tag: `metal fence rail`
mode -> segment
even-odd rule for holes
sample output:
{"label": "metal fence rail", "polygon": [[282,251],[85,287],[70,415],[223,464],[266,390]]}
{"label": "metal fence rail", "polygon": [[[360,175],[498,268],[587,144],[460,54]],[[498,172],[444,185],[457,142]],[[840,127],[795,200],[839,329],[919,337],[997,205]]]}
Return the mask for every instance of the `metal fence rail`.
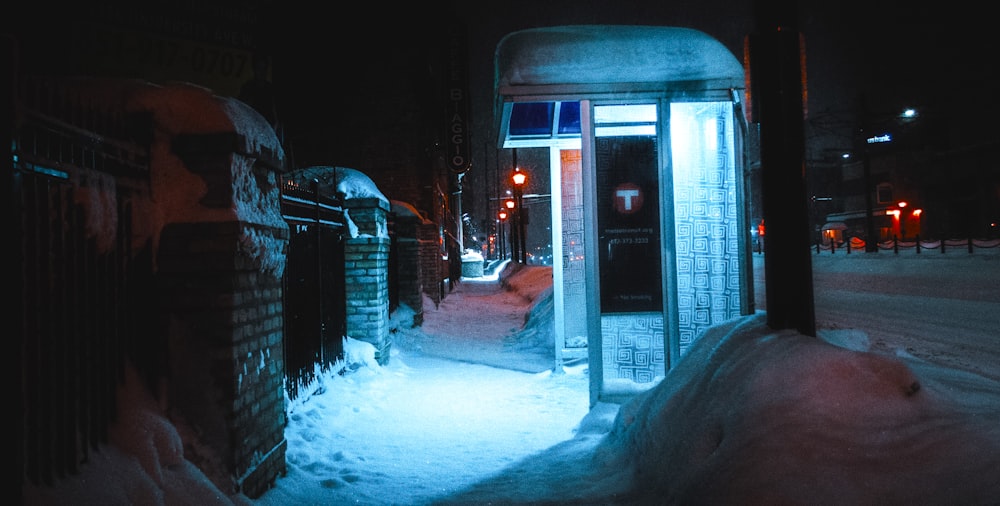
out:
{"label": "metal fence rail", "polygon": [[[959,239],[948,239],[922,240],[918,236],[912,240],[900,240],[895,238],[877,243],[878,251],[891,251],[898,255],[901,250],[913,250],[917,255],[927,250],[936,250],[940,253],[953,252],[966,252],[970,254],[974,253],[978,250],[1000,248],[1000,238],[980,239],[973,238]],[[853,238],[840,245],[832,242],[828,244],[817,243],[814,248],[817,255],[823,252],[835,253],[842,252],[846,254],[866,252],[866,245],[864,241],[857,238]]]}

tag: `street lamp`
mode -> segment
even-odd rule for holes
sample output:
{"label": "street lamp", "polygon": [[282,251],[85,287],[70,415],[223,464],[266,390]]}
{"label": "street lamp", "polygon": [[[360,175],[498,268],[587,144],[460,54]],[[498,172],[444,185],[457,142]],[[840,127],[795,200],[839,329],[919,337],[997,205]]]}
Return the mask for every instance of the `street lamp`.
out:
{"label": "street lamp", "polygon": [[504,235],[504,226],[508,217],[508,211],[505,209],[500,209],[497,214],[498,220],[497,233],[499,246],[500,260],[506,259],[506,247]]}
{"label": "street lamp", "polygon": [[523,264],[526,263],[526,216],[524,212],[523,201],[523,189],[527,182],[527,174],[518,167],[515,167],[511,175],[514,191],[514,196],[516,203],[516,225],[518,229],[519,257],[518,261]]}
{"label": "street lamp", "polygon": [[906,201],[899,201],[897,205],[899,209],[896,210],[896,215],[898,222],[899,228],[899,232],[900,240],[905,240],[906,236],[905,227],[905,215],[904,210],[908,204]]}
{"label": "street lamp", "polygon": [[521,171],[522,170],[517,166],[512,174],[512,181],[516,189],[517,188],[523,188],[523,186],[527,180],[527,174]]}
{"label": "street lamp", "polygon": [[519,259],[518,246],[518,231],[517,226],[516,201],[513,197],[505,199],[504,204],[507,210],[507,215],[510,219],[510,224],[509,229],[510,231],[511,257],[516,263]]}

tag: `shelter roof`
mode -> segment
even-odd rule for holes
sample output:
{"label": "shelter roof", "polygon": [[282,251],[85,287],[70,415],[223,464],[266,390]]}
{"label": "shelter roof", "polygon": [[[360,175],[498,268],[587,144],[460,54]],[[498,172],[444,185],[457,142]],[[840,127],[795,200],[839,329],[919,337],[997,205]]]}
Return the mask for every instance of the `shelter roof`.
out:
{"label": "shelter roof", "polygon": [[527,29],[510,33],[498,43],[495,55],[496,87],[501,94],[509,87],[586,84],[590,85],[601,84],[703,82],[718,82],[722,88],[741,88],[745,86],[743,65],[721,42],[698,30],[679,27],[622,25],[570,25]]}

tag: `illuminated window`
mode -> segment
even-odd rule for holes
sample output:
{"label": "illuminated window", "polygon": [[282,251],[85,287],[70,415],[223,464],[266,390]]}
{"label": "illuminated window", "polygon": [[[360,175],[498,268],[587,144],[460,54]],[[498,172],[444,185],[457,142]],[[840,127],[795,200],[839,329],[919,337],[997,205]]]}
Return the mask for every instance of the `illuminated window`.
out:
{"label": "illuminated window", "polygon": [[633,104],[629,105],[616,105],[594,106],[595,137],[601,137],[639,135],[652,136],[656,134],[657,109],[655,104]]}

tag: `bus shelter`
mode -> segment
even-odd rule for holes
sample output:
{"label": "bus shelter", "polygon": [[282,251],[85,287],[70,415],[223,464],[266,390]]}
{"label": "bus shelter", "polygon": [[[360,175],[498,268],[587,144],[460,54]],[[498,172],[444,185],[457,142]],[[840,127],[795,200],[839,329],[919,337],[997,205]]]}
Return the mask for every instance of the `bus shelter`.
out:
{"label": "bus shelter", "polygon": [[556,366],[562,367],[568,343],[585,342],[589,362],[591,402],[620,402],[659,383],[707,327],[753,312],[749,222],[746,210],[747,126],[744,112],[744,67],[724,45],[701,31],[681,27],[577,25],[528,29],[508,34],[498,43],[495,54],[495,111],[501,148],[548,147],[550,161]]}

